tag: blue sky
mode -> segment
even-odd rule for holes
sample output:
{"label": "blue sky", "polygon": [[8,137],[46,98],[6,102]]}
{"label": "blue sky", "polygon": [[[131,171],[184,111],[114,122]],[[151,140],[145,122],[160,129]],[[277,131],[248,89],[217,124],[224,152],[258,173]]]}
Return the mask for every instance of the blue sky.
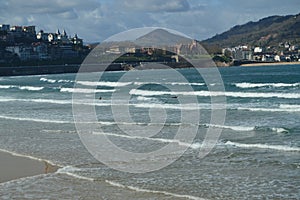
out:
{"label": "blue sky", "polygon": [[67,33],[71,35],[76,33],[87,42],[99,42],[115,34],[129,29],[143,27],[163,27],[173,29],[200,40],[208,38],[227,30],[233,26],[251,21],[256,21],[264,17],[272,15],[283,15],[300,13],[300,0],[290,0],[286,1],[278,0],[248,0],[244,1],[238,0],[24,0],[0,0],[0,24],[23,25],[36,25],[38,30],[42,29],[47,32],[54,32],[58,29],[66,29]]}

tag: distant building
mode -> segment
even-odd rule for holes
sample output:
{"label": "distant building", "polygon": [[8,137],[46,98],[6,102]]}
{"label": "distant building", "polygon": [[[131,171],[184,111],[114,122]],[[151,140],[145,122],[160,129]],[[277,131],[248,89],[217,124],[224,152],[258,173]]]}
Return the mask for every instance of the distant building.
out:
{"label": "distant building", "polygon": [[22,26],[12,26],[10,29],[10,31],[15,32],[22,32],[23,29]]}
{"label": "distant building", "polygon": [[23,27],[23,32],[25,32],[30,33],[35,35],[36,33],[35,26],[23,26],[22,29]]}
{"label": "distant building", "polygon": [[254,53],[262,53],[263,49],[260,47],[255,47],[254,49]]}
{"label": "distant building", "polygon": [[275,55],[274,57],[274,61],[278,62],[282,61],[281,60],[279,55]]}
{"label": "distant building", "polygon": [[37,35],[38,36],[36,36],[38,40],[47,41],[48,41],[48,37],[49,33],[44,33],[44,31],[42,30],[40,30]]}
{"label": "distant building", "polygon": [[10,31],[10,25],[6,24],[0,24],[0,31]]}

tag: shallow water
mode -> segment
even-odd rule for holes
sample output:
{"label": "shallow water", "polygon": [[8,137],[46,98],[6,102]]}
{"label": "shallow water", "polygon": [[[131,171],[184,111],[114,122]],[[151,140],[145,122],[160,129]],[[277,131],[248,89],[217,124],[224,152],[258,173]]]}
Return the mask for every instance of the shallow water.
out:
{"label": "shallow water", "polygon": [[[141,71],[133,72],[132,80],[117,82],[124,72],[106,72],[99,82],[89,81],[77,82],[77,88],[73,89],[76,75],[72,74],[12,77],[0,77],[0,101],[1,105],[0,120],[0,148],[9,151],[49,161],[63,167],[54,174],[36,176],[0,184],[0,194],[2,198],[38,199],[42,198],[57,199],[61,198],[68,199],[80,198],[89,199],[257,199],[267,198],[274,199],[300,199],[300,99],[300,65],[290,65],[288,66],[260,67],[236,67],[219,69],[227,92],[208,92],[208,86],[193,68],[177,70],[187,78],[190,82],[174,81],[173,77],[168,77],[169,70],[151,71],[151,75],[157,73],[153,81],[143,79],[149,71]],[[151,152],[170,144],[176,147],[189,148],[181,157],[170,165],[160,170],[147,173],[135,174],[118,171],[106,166],[94,158],[83,145],[75,127],[72,109],[72,95],[73,91],[88,98],[73,102],[85,106],[95,105],[98,123],[101,127],[101,131],[93,133],[93,137],[107,137],[116,145],[129,152]],[[210,94],[217,97],[225,94],[227,102],[225,124],[212,124],[210,120],[211,114]],[[221,129],[222,133],[214,149],[203,159],[198,158],[199,150],[209,127],[213,129]],[[196,127],[197,133],[192,143],[175,139],[175,135],[182,126],[187,128]],[[151,160],[132,160],[124,165],[128,167],[136,165],[146,166],[174,158],[172,152],[160,157],[155,157]],[[118,108],[129,106],[132,122],[115,120],[112,110],[112,104]],[[183,110],[189,112],[200,109],[200,120],[195,123],[183,122],[181,116]],[[166,122],[156,121],[149,116],[149,111],[160,112],[165,109]],[[152,138],[142,134],[145,129],[159,130]],[[138,130],[140,135],[126,135],[121,129]],[[121,95],[111,101],[112,94],[117,92]],[[224,105],[215,103],[216,111]],[[197,104],[193,104],[192,98],[197,98]],[[191,86],[196,92],[187,91]],[[184,104],[179,103],[184,96]],[[94,86],[97,90],[94,98]],[[130,101],[125,100],[131,94]]]}

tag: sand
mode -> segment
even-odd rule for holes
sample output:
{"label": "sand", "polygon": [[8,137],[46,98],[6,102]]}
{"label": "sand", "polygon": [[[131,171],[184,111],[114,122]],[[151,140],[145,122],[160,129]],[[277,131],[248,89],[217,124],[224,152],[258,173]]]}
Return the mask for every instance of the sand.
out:
{"label": "sand", "polygon": [[16,156],[6,152],[1,152],[0,150],[0,183],[12,180],[41,174],[52,173],[56,171],[57,171],[58,167],[50,164],[44,161],[40,161],[31,159],[26,157]]}
{"label": "sand", "polygon": [[284,65],[295,65],[300,64],[300,62],[275,62],[271,63],[258,63],[244,64],[240,65],[243,66],[248,67],[255,66],[269,66]]}

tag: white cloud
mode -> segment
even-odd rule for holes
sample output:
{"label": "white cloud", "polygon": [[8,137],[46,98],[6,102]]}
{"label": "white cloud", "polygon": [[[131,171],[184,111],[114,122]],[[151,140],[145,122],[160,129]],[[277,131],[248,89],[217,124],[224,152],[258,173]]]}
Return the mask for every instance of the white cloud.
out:
{"label": "white cloud", "polygon": [[136,11],[151,12],[173,12],[186,11],[190,9],[189,3],[185,0],[167,0],[163,1],[159,0],[122,0],[124,1],[119,1],[120,5],[124,7],[125,9],[130,10]]}
{"label": "white cloud", "polygon": [[115,34],[128,29],[149,26],[159,26],[177,30],[197,39],[205,39],[214,35],[222,32],[237,24],[241,24],[251,20],[254,21],[266,16],[279,14],[295,14],[299,12],[300,0],[289,0],[289,2],[283,4],[281,0],[254,0],[249,3],[248,1],[232,0],[225,1],[215,0],[125,0],[52,0],[10,0],[0,1],[0,23],[7,23],[13,25],[36,25],[38,29],[43,29],[48,32],[54,32],[57,28],[66,29],[69,35],[76,33],[86,41],[90,42],[101,41]]}

